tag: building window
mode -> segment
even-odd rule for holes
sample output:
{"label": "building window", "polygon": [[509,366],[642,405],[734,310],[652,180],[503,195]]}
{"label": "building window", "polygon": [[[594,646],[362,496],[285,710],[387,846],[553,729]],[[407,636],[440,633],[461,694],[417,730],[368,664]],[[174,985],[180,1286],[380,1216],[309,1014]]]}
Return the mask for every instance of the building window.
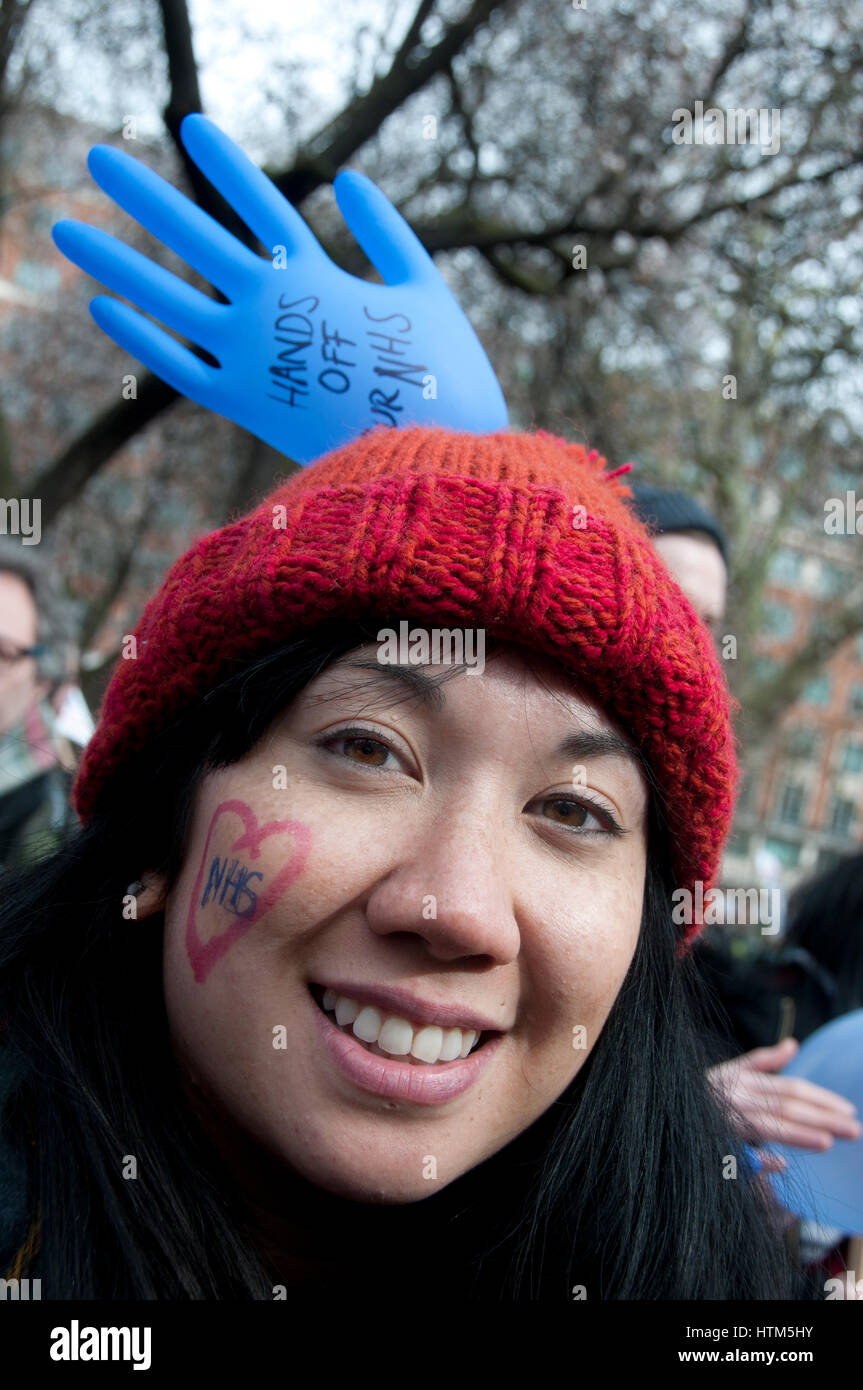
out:
{"label": "building window", "polygon": [[848,705],[849,712],[853,714],[863,714],[863,684],[858,682],[852,685],[849,692]]}
{"label": "building window", "polygon": [[24,290],[36,293],[55,293],[59,288],[61,275],[59,267],[43,262],[22,258],[15,267],[14,276],[14,282]]}
{"label": "building window", "polygon": [[786,783],[782,790],[779,803],[778,818],[782,823],[796,825],[800,824],[804,793],[804,788],[801,784]]}
{"label": "building window", "polygon": [[803,726],[797,726],[789,731],[786,741],[785,748],[786,755],[791,758],[813,758],[819,740],[815,729]]}
{"label": "building window", "polygon": [[805,702],[816,705],[825,705],[829,702],[832,684],[830,675],[825,674],[814,678],[803,689],[801,697]]}
{"label": "building window", "polygon": [[849,571],[840,567],[825,563],[822,567],[821,576],[821,596],[828,598],[837,597],[847,590],[850,578]]}
{"label": "building window", "polygon": [[766,838],[765,843],[765,848],[774,853],[781,863],[788,867],[796,867],[799,863],[801,848],[799,844],[775,838]]}
{"label": "building window", "polygon": [[845,798],[834,798],[831,809],[829,829],[834,834],[848,836],[851,832],[855,815],[855,807],[853,802]]}
{"label": "building window", "polygon": [[856,656],[858,661],[863,662],[863,633],[859,633],[856,639],[855,646]]}
{"label": "building window", "polygon": [[840,768],[840,772],[855,773],[863,772],[863,744],[847,744],[844,748]]}
{"label": "building window", "polygon": [[770,580],[778,584],[798,584],[800,580],[801,563],[802,557],[798,552],[785,548],[781,548],[772,555],[768,565],[768,576]]}
{"label": "building window", "polygon": [[788,605],[774,601],[767,601],[764,606],[764,630],[766,634],[776,638],[782,639],[791,637],[795,627],[795,616],[793,611]]}

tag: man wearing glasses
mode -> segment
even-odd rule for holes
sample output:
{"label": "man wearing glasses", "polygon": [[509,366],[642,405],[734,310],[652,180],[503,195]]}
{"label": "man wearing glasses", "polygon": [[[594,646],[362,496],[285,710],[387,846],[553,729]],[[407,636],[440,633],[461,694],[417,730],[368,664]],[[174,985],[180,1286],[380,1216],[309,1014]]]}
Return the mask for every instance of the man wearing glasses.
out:
{"label": "man wearing glasses", "polygon": [[0,764],[0,871],[30,863],[52,851],[75,816],[67,802],[76,756],[57,719],[70,688],[72,644],[61,634],[61,607],[42,562],[5,537],[0,537]]}

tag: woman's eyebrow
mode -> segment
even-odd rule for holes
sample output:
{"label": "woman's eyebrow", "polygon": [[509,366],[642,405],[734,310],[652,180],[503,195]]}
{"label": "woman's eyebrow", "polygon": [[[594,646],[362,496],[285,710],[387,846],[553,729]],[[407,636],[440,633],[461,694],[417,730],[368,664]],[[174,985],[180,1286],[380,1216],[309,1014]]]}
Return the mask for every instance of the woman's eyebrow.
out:
{"label": "woman's eyebrow", "polygon": [[[340,662],[341,669],[351,669],[369,672],[379,677],[388,677],[406,685],[413,694],[424,704],[436,710],[441,708],[445,701],[445,696],[439,688],[441,678],[428,675],[416,666],[408,666],[395,663],[380,662],[375,658],[369,657]],[[461,667],[454,665],[446,669],[446,674],[455,674]]]}
{"label": "woman's eyebrow", "polygon": [[590,732],[582,729],[566,736],[557,749],[557,754],[576,760],[582,760],[593,757],[615,756],[627,759],[640,769],[643,765],[643,756],[621,737],[612,731]]}
{"label": "woman's eyebrow", "polygon": [[[581,729],[567,735],[556,749],[556,755],[578,761],[599,757],[614,756],[624,758],[642,770],[645,758],[640,752],[614,731],[591,731]],[[379,676],[387,676],[408,686],[423,704],[439,710],[445,701],[445,694],[440,688],[440,679],[427,674],[416,665],[408,666],[395,663],[380,663],[374,658],[359,658],[341,664],[345,667],[370,672]],[[449,668],[453,675],[458,667]]]}

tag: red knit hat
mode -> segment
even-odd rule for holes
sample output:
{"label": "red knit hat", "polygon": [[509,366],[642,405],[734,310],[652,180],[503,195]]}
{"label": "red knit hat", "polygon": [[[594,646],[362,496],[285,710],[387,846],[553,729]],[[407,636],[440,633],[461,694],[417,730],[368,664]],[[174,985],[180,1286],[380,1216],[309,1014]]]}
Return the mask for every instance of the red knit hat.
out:
{"label": "red knit hat", "polygon": [[119,660],[105,696],[98,726],[84,754],[74,791],[81,819],[91,818],[105,789],[163,726],[189,709],[242,662],[332,618],[402,613],[414,620],[485,628],[487,635],[542,650],[576,673],[580,686],[646,754],[666,798],[677,887],[712,886],[731,821],[738,770],[730,719],[733,701],[709,634],[655,552],[645,528],[625,503],[630,492],[597,453],[547,434],[502,431],[482,436],[437,428],[379,426],[296,473],[250,514],[200,540],[176,562],[137,624],[137,660]]}

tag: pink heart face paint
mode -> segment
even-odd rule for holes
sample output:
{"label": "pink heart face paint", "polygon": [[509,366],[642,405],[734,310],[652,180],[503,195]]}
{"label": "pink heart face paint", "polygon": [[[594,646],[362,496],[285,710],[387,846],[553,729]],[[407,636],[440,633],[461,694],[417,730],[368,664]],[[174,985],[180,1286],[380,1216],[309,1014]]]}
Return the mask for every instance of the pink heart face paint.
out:
{"label": "pink heart face paint", "polygon": [[[189,905],[186,928],[186,948],[196,981],[202,984],[220,958],[265,916],[302,872],[311,844],[311,833],[304,823],[294,820],[274,820],[259,824],[254,810],[244,801],[235,799],[221,802],[212,815]],[[282,868],[267,883],[265,875],[253,867],[260,857],[262,842],[271,836],[284,836],[288,857]],[[215,832],[224,828],[230,836],[236,828],[232,817],[242,821],[244,830],[224,847],[221,854],[210,851]],[[199,929],[199,916],[203,912],[216,929],[204,940]]]}

